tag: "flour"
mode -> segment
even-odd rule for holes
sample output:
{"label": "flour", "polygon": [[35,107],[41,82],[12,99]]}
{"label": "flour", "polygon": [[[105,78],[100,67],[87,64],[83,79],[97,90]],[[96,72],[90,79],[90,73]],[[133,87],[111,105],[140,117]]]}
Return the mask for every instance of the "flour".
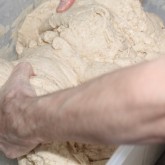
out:
{"label": "flour", "polygon": [[[150,60],[158,57],[165,52],[165,33],[164,26],[161,20],[153,14],[148,13],[143,11],[141,4],[138,0],[106,0],[102,1],[98,0],[77,0],[70,10],[61,14],[57,14],[55,9],[60,0],[49,0],[44,2],[33,11],[27,15],[22,25],[18,30],[17,37],[16,51],[17,51],[19,60],[11,62],[0,60],[0,85],[2,86],[9,76],[14,66],[18,63],[22,61],[31,63],[37,76],[31,78],[31,85],[35,88],[37,95],[41,95],[70,87],[74,87],[90,79],[119,68],[138,63],[146,60]],[[93,145],[87,145],[67,142],[62,144],[57,143],[49,144],[40,146],[24,157],[19,159],[19,165],[55,165],[103,165],[113,153],[116,148],[114,145],[109,147]]]}

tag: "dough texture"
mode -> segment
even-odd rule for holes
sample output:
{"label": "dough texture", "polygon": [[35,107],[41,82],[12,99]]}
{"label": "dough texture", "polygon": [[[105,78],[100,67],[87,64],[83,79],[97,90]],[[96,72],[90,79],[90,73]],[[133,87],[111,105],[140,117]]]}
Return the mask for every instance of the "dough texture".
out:
{"label": "dough texture", "polygon": [[[14,66],[21,61],[26,61],[31,63],[37,76],[31,79],[31,84],[35,89],[38,96],[69,87],[74,87],[90,79],[119,68],[138,63],[146,60],[150,60],[158,57],[165,52],[165,29],[161,20],[153,14],[149,13],[143,11],[141,4],[139,0],[88,0],[77,0],[70,10],[62,14],[57,14],[55,10],[60,0],[46,0],[31,13],[27,15],[17,34],[17,39],[16,50],[18,54],[18,61],[8,62],[4,60],[0,60],[0,85],[2,86],[9,76]],[[104,165],[116,148],[115,146],[107,146],[87,145],[70,142],[64,143],[55,143],[40,146],[27,155],[19,159],[19,165]]]}

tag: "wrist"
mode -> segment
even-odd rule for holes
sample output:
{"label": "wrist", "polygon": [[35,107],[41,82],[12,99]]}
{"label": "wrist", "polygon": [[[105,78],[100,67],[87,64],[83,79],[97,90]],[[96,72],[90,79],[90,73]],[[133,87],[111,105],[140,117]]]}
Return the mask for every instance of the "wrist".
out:
{"label": "wrist", "polygon": [[28,98],[24,99],[24,104],[20,105],[23,106],[19,108],[22,108],[24,110],[24,114],[23,117],[24,117],[23,121],[26,121],[25,124],[27,123],[27,125],[25,131],[29,132],[29,138],[33,138],[34,142],[39,143],[37,144],[42,143],[43,139],[40,133],[40,128],[39,124],[42,120],[41,115],[38,114],[40,114],[39,103],[39,97],[31,97],[33,98]]}
{"label": "wrist", "polygon": [[63,91],[61,91],[51,94],[42,97],[38,97],[38,98],[35,104],[35,109],[40,112],[36,112],[37,114],[35,118],[37,125],[37,136],[41,139],[42,143],[46,143],[56,141],[65,141],[65,138],[67,135],[68,130],[66,129],[65,128],[65,123],[68,121],[64,121],[63,116],[62,112],[61,114],[63,104],[65,104],[65,101],[68,96],[67,94],[67,90]]}

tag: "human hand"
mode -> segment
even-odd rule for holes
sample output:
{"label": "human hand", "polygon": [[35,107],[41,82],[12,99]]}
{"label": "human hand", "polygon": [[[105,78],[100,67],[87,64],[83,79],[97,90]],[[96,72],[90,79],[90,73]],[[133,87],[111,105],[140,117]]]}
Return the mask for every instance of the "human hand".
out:
{"label": "human hand", "polygon": [[39,144],[39,143],[36,136],[35,127],[35,123],[32,122],[32,112],[30,111],[26,111],[26,107],[31,106],[32,106],[33,102],[32,100],[36,95],[35,91],[34,90],[31,86],[29,82],[29,78],[34,75],[31,65],[27,63],[19,63],[14,69],[11,75],[3,87],[1,88],[0,93],[0,150],[5,153],[6,156],[10,158],[14,158],[19,157],[29,152],[30,151]]}
{"label": "human hand", "polygon": [[71,7],[75,1],[76,0],[60,0],[60,3],[58,7],[57,8],[57,12],[60,13],[65,11]]}

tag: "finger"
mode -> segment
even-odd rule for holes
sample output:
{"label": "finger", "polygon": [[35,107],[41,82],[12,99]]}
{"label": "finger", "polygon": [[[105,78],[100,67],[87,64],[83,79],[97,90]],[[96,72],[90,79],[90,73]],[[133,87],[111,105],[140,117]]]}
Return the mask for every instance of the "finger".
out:
{"label": "finger", "polygon": [[32,148],[33,150],[36,146],[31,147],[27,146],[18,146],[10,144],[11,145],[6,145],[6,149],[5,149],[2,151],[5,155],[7,158],[13,159],[18,158],[24,155],[27,155],[31,150],[32,152]]}
{"label": "finger", "polygon": [[5,156],[6,157],[12,159],[16,158],[20,156],[24,155],[24,152],[21,152],[21,147],[18,147],[18,145],[15,149],[15,146],[11,144],[5,143],[0,143],[0,152],[2,152]]}
{"label": "finger", "polygon": [[3,152],[3,149],[2,142],[0,142],[0,152]]}
{"label": "finger", "polygon": [[75,1],[76,0],[60,0],[60,3],[58,7],[57,8],[57,12],[60,13],[65,11],[71,7]]}
{"label": "finger", "polygon": [[18,64],[14,69],[9,79],[9,81],[12,80],[12,81],[19,80],[29,81],[29,79],[30,77],[35,75],[32,68],[31,64],[26,62],[22,62]]}
{"label": "finger", "polygon": [[1,151],[4,155],[5,153],[5,148],[3,143],[1,141],[0,143],[0,153]]}

